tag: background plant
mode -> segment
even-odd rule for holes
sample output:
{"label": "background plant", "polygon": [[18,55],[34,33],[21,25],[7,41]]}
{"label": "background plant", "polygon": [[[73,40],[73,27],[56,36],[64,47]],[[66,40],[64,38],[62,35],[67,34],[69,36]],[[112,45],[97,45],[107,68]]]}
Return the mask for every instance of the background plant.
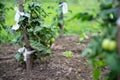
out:
{"label": "background plant", "polygon": [[[5,9],[5,4],[3,2],[0,1],[0,36],[1,38],[0,38],[0,43],[2,43],[3,41],[4,36],[6,36],[6,35],[4,35],[5,32],[4,30],[5,29],[5,10],[4,9]],[[2,35],[3,34],[3,35]]]}
{"label": "background plant", "polygon": [[8,43],[12,41],[13,38],[14,40],[14,36],[10,33],[10,26],[12,25],[6,25],[6,19],[7,11],[8,13],[11,9],[12,11],[12,7],[7,7],[6,4],[6,0],[5,2],[1,1],[0,2],[0,44],[4,43]]}

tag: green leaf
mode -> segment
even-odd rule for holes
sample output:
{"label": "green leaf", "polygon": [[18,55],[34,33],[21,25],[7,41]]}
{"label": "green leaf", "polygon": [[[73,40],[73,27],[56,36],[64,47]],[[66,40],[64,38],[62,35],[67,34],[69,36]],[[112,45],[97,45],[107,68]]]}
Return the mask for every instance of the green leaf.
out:
{"label": "green leaf", "polygon": [[70,58],[72,57],[73,53],[70,51],[66,51],[63,53],[65,57]]}
{"label": "green leaf", "polygon": [[51,49],[47,49],[46,52],[47,53],[51,53]]}
{"label": "green leaf", "polygon": [[94,62],[94,65],[97,66],[102,67],[107,66],[107,62],[105,61],[98,61]]}
{"label": "green leaf", "polygon": [[20,63],[23,63],[24,61],[23,53],[16,52],[15,56],[16,60]]}
{"label": "green leaf", "polygon": [[99,78],[101,71],[97,68],[95,68],[93,72],[93,74],[94,80],[99,80]]}
{"label": "green leaf", "polygon": [[89,53],[88,49],[85,49],[82,53],[82,55],[80,56],[84,57]]}
{"label": "green leaf", "polygon": [[25,17],[21,16],[19,19],[20,24],[24,19],[25,21]]}
{"label": "green leaf", "polygon": [[20,61],[21,54],[18,52],[16,52],[15,57],[18,62]]}
{"label": "green leaf", "polygon": [[108,54],[110,53],[106,54],[106,61],[107,61],[109,66],[112,70],[116,72],[120,72],[120,59],[117,54],[113,52],[114,53]]}
{"label": "green leaf", "polygon": [[31,40],[30,43],[31,47],[38,51],[42,51],[45,50],[45,46],[36,41]]}
{"label": "green leaf", "polygon": [[42,29],[43,28],[39,26],[35,26],[34,32],[40,32]]}
{"label": "green leaf", "polygon": [[88,39],[88,36],[84,33],[83,33],[79,35],[79,41],[82,42],[87,39]]}

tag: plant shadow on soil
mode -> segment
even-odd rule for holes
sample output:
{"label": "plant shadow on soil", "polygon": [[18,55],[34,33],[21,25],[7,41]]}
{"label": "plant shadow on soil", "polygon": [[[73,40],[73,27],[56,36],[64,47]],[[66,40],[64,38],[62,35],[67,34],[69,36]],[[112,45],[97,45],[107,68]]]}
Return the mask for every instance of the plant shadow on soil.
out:
{"label": "plant shadow on soil", "polygon": [[[29,80],[93,80],[92,75],[92,69],[87,62],[87,58],[86,57],[84,58],[80,57],[81,52],[85,49],[87,45],[90,41],[91,40],[91,36],[88,37],[90,38],[83,43],[82,44],[78,44],[79,40],[78,39],[78,35],[73,35],[71,36],[64,36],[60,38],[57,38],[54,44],[51,46],[52,52],[53,53],[52,56],[46,57],[45,61],[39,64],[37,63],[38,62],[34,63],[33,68],[31,72]],[[26,69],[19,65],[18,64],[14,58],[14,52],[19,48],[18,46],[8,45],[1,45],[0,48],[0,59],[2,56],[3,60],[1,58],[0,61],[0,80],[27,80],[26,73]],[[73,53],[72,58],[66,58],[62,53],[66,51],[72,51]],[[9,57],[7,58],[9,59],[5,59],[6,55]],[[12,58],[9,58],[11,56],[12,54]]]}

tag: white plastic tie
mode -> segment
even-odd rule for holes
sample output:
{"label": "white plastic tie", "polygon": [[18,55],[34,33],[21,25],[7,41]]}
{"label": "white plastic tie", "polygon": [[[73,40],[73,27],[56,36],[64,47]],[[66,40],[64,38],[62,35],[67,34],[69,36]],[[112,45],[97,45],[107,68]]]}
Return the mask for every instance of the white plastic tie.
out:
{"label": "white plastic tie", "polygon": [[62,10],[63,14],[69,13],[68,12],[68,6],[66,2],[64,2],[58,6],[62,7]]}
{"label": "white plastic tie", "polygon": [[35,52],[35,50],[31,51],[28,51],[25,47],[25,52],[23,53],[24,59],[24,61],[28,61],[27,60],[28,55],[30,55]]}
{"label": "white plastic tie", "polygon": [[16,12],[14,20],[17,22],[15,23],[17,24],[13,25],[12,30],[17,30],[21,27],[20,26],[18,23],[21,15],[22,16],[30,17],[30,14],[22,12],[19,11],[17,7],[15,7],[15,10]]}
{"label": "white plastic tie", "polygon": [[30,18],[30,14],[26,13],[23,15],[27,17]]}
{"label": "white plastic tie", "polygon": [[18,52],[23,53],[25,49],[25,47],[21,47],[23,48],[19,48],[18,51]]}
{"label": "white plastic tie", "polygon": [[24,47],[20,48],[18,50],[19,53],[23,53],[24,59],[24,61],[28,61],[27,60],[28,55],[30,55],[35,52],[35,50],[29,51]]}
{"label": "white plastic tie", "polygon": [[20,26],[17,22],[14,26],[13,24],[12,30],[17,30],[21,27]]}
{"label": "white plastic tie", "polygon": [[120,26],[120,16],[117,20],[117,25]]}
{"label": "white plastic tie", "polygon": [[15,13],[15,18],[14,18],[17,23],[19,22],[19,20],[20,16],[19,11],[17,7],[15,7],[16,15]]}

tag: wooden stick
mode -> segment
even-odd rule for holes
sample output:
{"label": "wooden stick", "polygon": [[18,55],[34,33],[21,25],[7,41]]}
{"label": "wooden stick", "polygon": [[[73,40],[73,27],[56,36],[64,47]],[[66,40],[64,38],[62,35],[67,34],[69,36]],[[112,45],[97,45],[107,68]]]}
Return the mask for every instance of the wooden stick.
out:
{"label": "wooden stick", "polygon": [[[118,22],[117,25],[118,26],[117,29],[118,27],[117,31],[118,29],[117,34],[117,48],[119,56],[120,56],[120,24]],[[120,1],[119,3],[119,7],[118,16],[118,20],[120,20]],[[120,74],[118,77],[118,80],[120,80]]]}
{"label": "wooden stick", "polygon": [[[30,51],[31,49],[31,48],[28,35],[27,34],[27,30],[25,26],[27,24],[25,23],[24,22],[22,26],[21,24],[23,36],[24,37],[24,41],[26,49]],[[32,68],[31,55],[27,55],[26,66],[28,78],[30,75],[30,73]],[[20,12],[24,12],[23,0],[22,2],[22,0],[18,0],[18,1]]]}
{"label": "wooden stick", "polygon": [[[61,38],[64,34],[64,22],[63,24],[59,23],[58,25],[60,29],[60,36]],[[61,20],[64,20],[64,16],[63,12],[61,12],[60,17]],[[64,6],[60,6],[60,7],[62,11],[62,7]],[[61,2],[60,4],[62,4]]]}

